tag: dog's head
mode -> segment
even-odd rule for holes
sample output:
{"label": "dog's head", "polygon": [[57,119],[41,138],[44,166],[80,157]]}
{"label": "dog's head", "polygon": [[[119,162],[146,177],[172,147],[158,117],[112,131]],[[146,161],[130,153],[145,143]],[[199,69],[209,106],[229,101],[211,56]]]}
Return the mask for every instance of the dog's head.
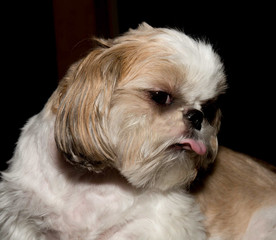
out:
{"label": "dog's head", "polygon": [[166,189],[177,186],[189,184],[195,177],[199,168],[205,167],[214,160],[217,152],[217,134],[220,123],[220,111],[216,105],[217,98],[226,88],[225,78],[222,64],[219,57],[214,53],[210,45],[200,41],[196,41],[176,30],[161,28],[153,28],[144,23],[135,30],[131,30],[125,34],[113,40],[96,40],[99,45],[83,59],[72,66],[54,94],[53,110],[56,114],[55,135],[57,146],[71,163],[84,167],[95,172],[99,172],[108,167],[116,168],[130,183],[137,187]]}

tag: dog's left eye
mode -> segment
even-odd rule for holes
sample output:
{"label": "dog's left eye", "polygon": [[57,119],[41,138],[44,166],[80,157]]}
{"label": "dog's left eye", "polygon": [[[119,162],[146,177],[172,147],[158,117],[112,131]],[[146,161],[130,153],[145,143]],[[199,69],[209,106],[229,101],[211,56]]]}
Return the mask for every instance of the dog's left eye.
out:
{"label": "dog's left eye", "polygon": [[151,99],[155,102],[161,105],[170,105],[172,102],[172,98],[170,94],[166,92],[162,91],[150,91]]}

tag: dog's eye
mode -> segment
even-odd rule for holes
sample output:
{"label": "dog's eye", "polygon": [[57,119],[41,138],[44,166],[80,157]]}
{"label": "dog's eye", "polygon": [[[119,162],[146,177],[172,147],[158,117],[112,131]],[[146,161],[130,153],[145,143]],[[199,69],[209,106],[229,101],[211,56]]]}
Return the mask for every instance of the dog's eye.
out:
{"label": "dog's eye", "polygon": [[166,92],[162,91],[150,91],[150,95],[152,100],[157,103],[161,105],[170,105],[172,102],[172,98],[170,94]]}

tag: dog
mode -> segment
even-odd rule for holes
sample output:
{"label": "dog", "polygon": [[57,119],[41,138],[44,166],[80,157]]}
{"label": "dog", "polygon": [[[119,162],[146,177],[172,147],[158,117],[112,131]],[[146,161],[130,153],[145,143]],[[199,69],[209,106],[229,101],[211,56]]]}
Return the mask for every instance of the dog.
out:
{"label": "dog", "polygon": [[[14,155],[10,161],[8,170],[2,173],[2,181],[0,185],[0,239],[95,239],[99,240],[110,239],[165,239],[232,239],[238,234],[227,231],[238,222],[226,228],[221,227],[226,223],[216,215],[225,210],[220,202],[216,208],[210,203],[213,198],[212,192],[220,192],[211,188],[216,180],[216,172],[228,167],[220,167],[221,159],[232,155],[224,149],[218,147],[217,136],[220,125],[220,110],[217,104],[218,97],[224,93],[227,87],[223,64],[209,43],[193,39],[178,30],[163,28],[154,28],[143,22],[136,30],[131,29],[126,33],[114,39],[94,39],[96,46],[87,56],[72,65],[41,112],[30,119],[22,130]],[[207,171],[214,165],[214,170],[204,182],[199,190],[189,191],[199,172]],[[272,200],[262,205],[273,207]],[[246,235],[252,233],[250,222]],[[269,216],[270,212],[261,212],[261,216]],[[212,227],[214,221],[219,227]],[[254,221],[252,227],[254,233]]]}
{"label": "dog", "polygon": [[216,160],[203,175],[202,180],[196,183],[193,192],[205,216],[205,228],[210,239],[221,240],[274,240],[276,236],[276,168],[256,159],[244,154],[236,152],[227,148],[220,146]]}

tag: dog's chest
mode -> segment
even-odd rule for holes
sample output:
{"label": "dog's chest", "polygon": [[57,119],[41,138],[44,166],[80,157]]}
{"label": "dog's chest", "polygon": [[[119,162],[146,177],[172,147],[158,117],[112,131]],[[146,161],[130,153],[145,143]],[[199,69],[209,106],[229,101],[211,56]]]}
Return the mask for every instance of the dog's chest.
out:
{"label": "dog's chest", "polygon": [[71,194],[68,193],[62,196],[64,200],[58,199],[59,204],[51,210],[46,218],[49,230],[48,235],[56,236],[59,239],[85,239],[95,235],[95,236],[115,231],[117,226],[121,222],[122,214],[133,205],[134,197],[127,191],[126,191],[119,186],[109,185],[94,186],[87,186],[77,190]]}

